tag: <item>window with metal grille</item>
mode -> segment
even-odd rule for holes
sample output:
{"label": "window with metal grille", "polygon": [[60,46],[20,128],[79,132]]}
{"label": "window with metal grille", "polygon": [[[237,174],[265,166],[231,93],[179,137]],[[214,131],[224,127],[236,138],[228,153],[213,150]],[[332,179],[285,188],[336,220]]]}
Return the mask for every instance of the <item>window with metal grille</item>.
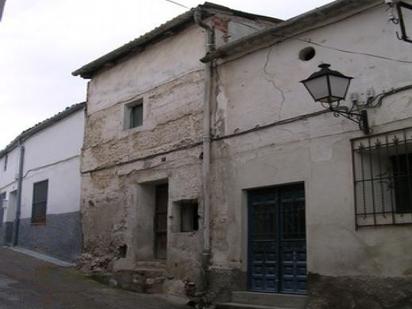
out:
{"label": "window with metal grille", "polygon": [[404,1],[398,1],[396,5],[397,7],[398,15],[398,19],[397,23],[399,24],[401,32],[400,34],[397,33],[399,39],[401,39],[407,42],[412,43],[412,5]]}
{"label": "window with metal grille", "polygon": [[48,188],[48,180],[47,180],[39,182],[33,184],[33,194],[32,213],[31,222],[34,224],[44,224],[46,221],[47,204]]}
{"label": "window with metal grille", "polygon": [[375,135],[352,140],[353,166],[355,199],[356,227],[374,226],[396,224],[412,224],[412,128],[407,128],[401,130],[393,131],[383,134]]}

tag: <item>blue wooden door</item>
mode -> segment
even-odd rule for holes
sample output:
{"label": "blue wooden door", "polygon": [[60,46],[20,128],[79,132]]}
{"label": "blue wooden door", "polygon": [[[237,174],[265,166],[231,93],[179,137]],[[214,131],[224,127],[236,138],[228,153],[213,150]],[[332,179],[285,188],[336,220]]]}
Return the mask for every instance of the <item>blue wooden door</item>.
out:
{"label": "blue wooden door", "polygon": [[261,189],[249,191],[248,196],[248,221],[249,225],[248,246],[248,283],[250,291],[276,293],[304,294],[306,290],[306,262],[305,205],[303,184]]}

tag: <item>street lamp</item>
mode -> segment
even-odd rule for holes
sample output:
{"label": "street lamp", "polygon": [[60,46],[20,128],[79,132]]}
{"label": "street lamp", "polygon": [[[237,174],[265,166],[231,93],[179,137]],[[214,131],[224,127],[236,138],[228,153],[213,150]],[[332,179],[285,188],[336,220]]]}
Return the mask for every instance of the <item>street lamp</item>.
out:
{"label": "street lamp", "polygon": [[335,116],[342,116],[357,123],[362,131],[363,130],[365,134],[369,134],[369,129],[367,111],[362,109],[360,112],[355,112],[356,105],[354,103],[350,109],[346,106],[341,106],[340,102],[345,99],[349,88],[352,77],[348,77],[337,71],[331,70],[329,64],[322,64],[318,67],[321,69],[302,81],[301,81],[312,97],[317,102],[321,102],[322,106],[333,112]]}

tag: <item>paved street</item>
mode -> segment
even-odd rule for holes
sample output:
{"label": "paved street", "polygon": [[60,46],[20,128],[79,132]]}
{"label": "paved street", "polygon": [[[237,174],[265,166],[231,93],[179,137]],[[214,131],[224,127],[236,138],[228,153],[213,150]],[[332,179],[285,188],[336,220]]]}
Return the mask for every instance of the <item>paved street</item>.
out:
{"label": "paved street", "polygon": [[71,308],[103,309],[107,308],[126,309],[130,308],[137,309],[182,309],[188,307],[170,303],[166,300],[158,296],[138,294],[121,290],[109,288],[83,276],[73,269],[62,268],[10,250],[5,248],[0,248],[0,309],[16,309]]}

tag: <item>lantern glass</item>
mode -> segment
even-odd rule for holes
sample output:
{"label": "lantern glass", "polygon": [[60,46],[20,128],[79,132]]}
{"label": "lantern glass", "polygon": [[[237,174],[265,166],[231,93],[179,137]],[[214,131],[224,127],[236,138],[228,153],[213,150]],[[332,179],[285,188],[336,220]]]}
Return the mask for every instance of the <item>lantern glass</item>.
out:
{"label": "lantern glass", "polygon": [[321,70],[312,74],[311,76],[302,82],[309,92],[315,101],[332,104],[331,103],[345,99],[350,83],[352,78],[344,75],[337,71],[329,70],[330,64],[322,64],[319,66]]}
{"label": "lantern glass", "polygon": [[344,99],[346,96],[347,91],[349,87],[350,81],[351,80],[346,77],[341,77],[333,75],[329,76],[331,92],[331,97],[338,98],[338,100]]}
{"label": "lantern glass", "polygon": [[304,84],[307,89],[312,96],[315,101],[318,101],[324,98],[330,97],[329,96],[329,90],[327,86],[328,82],[327,81],[327,76],[321,76],[319,77],[305,81]]}

